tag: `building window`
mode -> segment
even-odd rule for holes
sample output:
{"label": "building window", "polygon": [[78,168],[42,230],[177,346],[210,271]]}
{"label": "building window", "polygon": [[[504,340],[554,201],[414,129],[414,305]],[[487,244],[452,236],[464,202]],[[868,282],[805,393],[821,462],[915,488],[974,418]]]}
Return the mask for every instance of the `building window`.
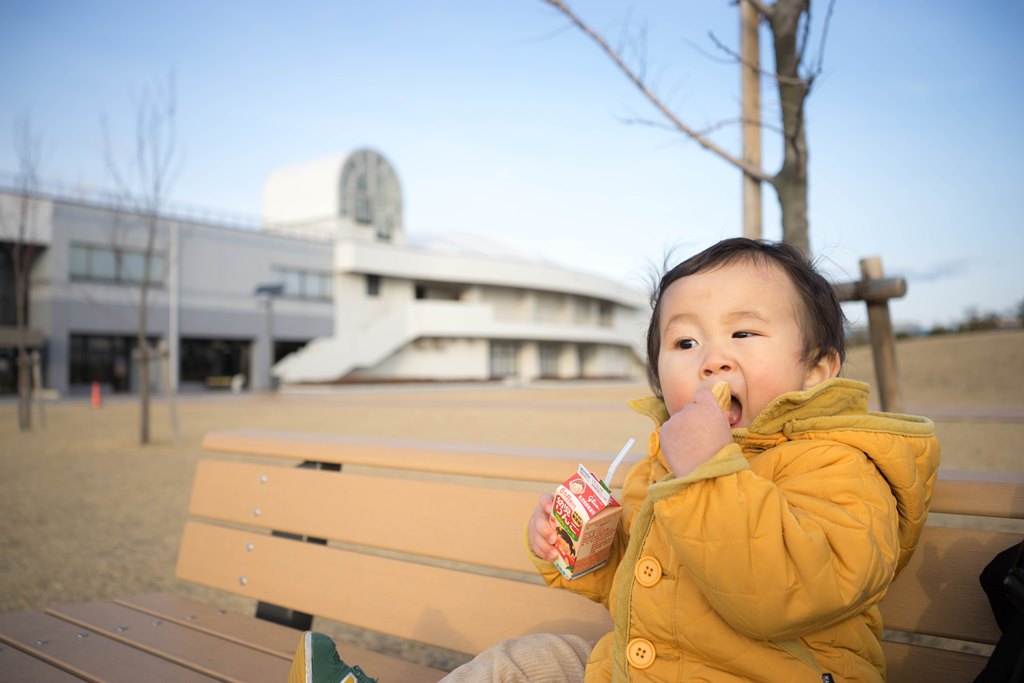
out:
{"label": "building window", "polygon": [[492,341],[490,345],[490,377],[497,379],[511,377],[516,377],[518,374],[518,343],[506,341]]}
{"label": "building window", "polygon": [[593,321],[593,300],[588,298],[580,297],[575,297],[573,307],[573,322],[577,324],[591,324]]}
{"label": "building window", "polygon": [[[132,380],[133,368],[132,351],[138,346],[136,337],[71,334],[69,342],[69,383],[72,387],[89,385],[93,382],[99,382],[115,392],[127,392],[132,390]],[[156,338],[148,340],[151,346],[155,346],[157,342]]]}
{"label": "building window", "polygon": [[561,322],[564,318],[564,308],[565,298],[561,295],[553,293],[543,292],[538,292],[535,296],[536,305],[535,308],[535,318],[540,321],[547,322]]}
{"label": "building window", "polygon": [[559,377],[559,363],[562,349],[560,344],[546,343],[542,343],[539,348],[540,362],[540,376],[543,378],[555,378]]}
{"label": "building window", "polygon": [[459,287],[454,285],[440,284],[428,284],[418,283],[414,285],[414,299],[422,300],[458,301],[462,299],[463,293]]}
{"label": "building window", "polygon": [[379,240],[388,242],[392,240],[394,230],[393,227],[393,221],[385,215],[377,224],[377,237]]}
{"label": "building window", "polygon": [[304,272],[297,270],[287,270],[283,269],[280,271],[281,277],[281,281],[284,286],[283,295],[295,298],[304,298],[305,292],[304,280],[305,282]]}
{"label": "building window", "polygon": [[316,271],[281,266],[273,268],[274,279],[285,287],[281,295],[289,298],[330,301],[332,297],[332,280],[330,272]]}
{"label": "building window", "polygon": [[368,225],[373,222],[372,207],[369,191],[367,175],[363,173],[358,178],[356,182],[354,219],[358,223]]}
{"label": "building window", "polygon": [[[73,243],[70,249],[70,279],[78,281],[95,281],[128,284],[140,284],[144,281],[146,260],[144,250]],[[165,277],[165,255],[154,251],[149,258],[150,269],[149,284],[161,284]]]}
{"label": "building window", "polygon": [[246,340],[231,339],[182,338],[180,344],[180,378],[182,382],[204,383],[210,386],[224,386],[223,382],[211,381],[211,378],[230,378],[237,374],[246,375],[249,371],[250,342]]}
{"label": "building window", "polygon": [[328,273],[322,273],[316,278],[318,298],[325,300],[332,300],[332,276]]}
{"label": "building window", "polygon": [[366,290],[367,296],[374,297],[379,296],[380,290],[380,275],[368,274],[366,276]]}

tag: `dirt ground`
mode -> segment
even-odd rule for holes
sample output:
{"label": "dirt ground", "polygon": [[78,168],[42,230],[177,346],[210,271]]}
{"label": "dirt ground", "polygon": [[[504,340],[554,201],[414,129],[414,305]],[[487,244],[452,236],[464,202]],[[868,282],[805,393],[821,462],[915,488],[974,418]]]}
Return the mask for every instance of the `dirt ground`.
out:
{"label": "dirt ground", "polygon": [[[24,434],[16,429],[16,403],[6,398],[0,406],[0,613],[134,593],[172,590],[244,610],[252,607],[174,579],[174,566],[195,465],[202,453],[199,440],[209,430],[231,428],[281,429],[418,440],[615,452],[631,436],[646,445],[649,423],[623,406],[627,399],[650,393],[640,384],[574,382],[518,386],[491,384],[453,385],[351,386],[324,394],[194,394],[178,398],[179,442],[170,439],[170,412],[163,400],[155,403],[152,418],[154,444],[138,446],[138,405],[130,398],[111,397],[97,410],[85,399],[66,399],[45,405],[46,427]],[[1024,472],[1024,331],[1013,331],[901,341],[897,355],[907,412],[933,417],[943,445],[943,465],[948,468]],[[873,383],[870,350],[858,347],[849,353],[845,375]]]}

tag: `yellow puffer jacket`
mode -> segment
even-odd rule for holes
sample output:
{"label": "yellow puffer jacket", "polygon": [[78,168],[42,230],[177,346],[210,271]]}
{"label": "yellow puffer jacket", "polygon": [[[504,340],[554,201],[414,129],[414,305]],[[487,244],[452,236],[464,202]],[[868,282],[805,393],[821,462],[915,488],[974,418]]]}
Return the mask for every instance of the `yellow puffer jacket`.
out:
{"label": "yellow puffer jacket", "polygon": [[[649,456],[636,464],[627,476],[622,497],[624,512],[610,561],[606,567],[568,583],[549,562],[532,558],[549,584],[573,590],[609,607],[616,628],[597,643],[587,667],[586,681],[822,681],[826,672],[836,681],[884,681],[884,659],[879,642],[883,628],[877,604],[918,543],[937,474],[940,452],[931,421],[919,417],[867,412],[868,386],[848,379],[832,379],[812,389],[780,396],[746,429],[733,430],[734,441],[683,479],[672,477],[659,446],[657,429],[650,437]],[[660,426],[669,417],[661,400],[650,398],[630,403]]]}

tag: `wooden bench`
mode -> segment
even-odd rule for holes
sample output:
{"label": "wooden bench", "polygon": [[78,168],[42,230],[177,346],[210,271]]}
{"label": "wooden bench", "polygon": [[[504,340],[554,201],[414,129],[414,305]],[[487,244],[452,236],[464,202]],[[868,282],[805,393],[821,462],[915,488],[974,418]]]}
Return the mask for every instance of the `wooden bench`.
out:
{"label": "wooden bench", "polygon": [[[209,433],[203,446],[226,455],[199,462],[177,565],[179,578],[260,601],[259,612],[305,627],[304,615],[317,615],[313,625],[341,622],[397,639],[425,644],[421,651],[440,647],[441,659],[416,662],[342,643],[342,655],[384,681],[435,681],[448,669],[501,639],[534,632],[573,632],[594,640],[612,627],[603,608],[571,594],[543,587],[523,552],[523,528],[540,492],[550,490],[582,461],[602,475],[612,454],[539,453],[522,449],[477,449],[461,446],[263,432]],[[0,680],[173,681],[284,681],[299,635],[295,629],[175,595],[151,594],[0,616]],[[995,554],[1024,537],[1024,476],[948,472],[939,482],[928,529],[917,553],[884,602],[890,681],[971,681],[999,634],[976,576]],[[626,465],[620,467],[612,485],[620,485]],[[423,664],[444,660],[443,669]]]}

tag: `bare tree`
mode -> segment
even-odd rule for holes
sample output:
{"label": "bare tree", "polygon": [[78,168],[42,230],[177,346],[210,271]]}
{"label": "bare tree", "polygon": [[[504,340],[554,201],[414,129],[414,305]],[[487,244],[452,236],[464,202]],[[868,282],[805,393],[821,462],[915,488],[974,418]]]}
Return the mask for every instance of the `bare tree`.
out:
{"label": "bare tree", "polygon": [[13,241],[10,248],[14,283],[14,300],[16,335],[16,356],[18,384],[18,425],[23,432],[32,428],[31,411],[32,389],[32,357],[28,348],[28,307],[29,277],[32,263],[35,257],[36,245],[31,234],[35,204],[34,192],[38,183],[37,175],[41,144],[40,138],[33,133],[30,119],[27,115],[14,122],[14,139],[19,169],[16,182],[18,192],[13,217],[14,230]]}
{"label": "bare tree", "polygon": [[821,73],[823,52],[835,0],[830,0],[817,57],[813,60],[807,56],[811,22],[811,0],[776,0],[773,4],[762,0],[737,0],[753,7],[759,19],[769,27],[774,40],[775,73],[765,74],[759,66],[748,62],[712,35],[715,45],[739,65],[754,69],[773,80],[778,88],[781,126],[769,126],[762,119],[757,122],[763,129],[781,132],[783,147],[782,167],[774,174],[715,143],[708,134],[689,125],[656,94],[645,80],[642,65],[636,68],[628,64],[619,50],[613,48],[562,0],[542,0],[561,13],[598,45],[659,113],[663,119],[655,125],[665,125],[695,141],[702,147],[738,169],[748,177],[774,187],[781,209],[783,240],[810,254],[807,205],[808,171],[808,150],[805,121],[805,102],[816,78]]}
{"label": "bare tree", "polygon": [[[137,339],[137,358],[140,412],[139,435],[140,443],[145,444],[150,441],[150,393],[151,361],[156,358],[156,350],[149,345],[147,324],[150,287],[154,280],[153,265],[160,215],[168,195],[177,154],[175,80],[171,73],[165,87],[144,90],[135,103],[135,131],[133,152],[123,166],[116,161],[108,129],[104,121],[104,137],[106,164],[115,184],[123,205],[132,213],[140,217],[144,233],[143,270],[139,284]],[[123,231],[125,217],[115,213],[112,235]],[[123,251],[115,246],[116,259],[124,259]],[[126,166],[130,173],[123,172]]]}

